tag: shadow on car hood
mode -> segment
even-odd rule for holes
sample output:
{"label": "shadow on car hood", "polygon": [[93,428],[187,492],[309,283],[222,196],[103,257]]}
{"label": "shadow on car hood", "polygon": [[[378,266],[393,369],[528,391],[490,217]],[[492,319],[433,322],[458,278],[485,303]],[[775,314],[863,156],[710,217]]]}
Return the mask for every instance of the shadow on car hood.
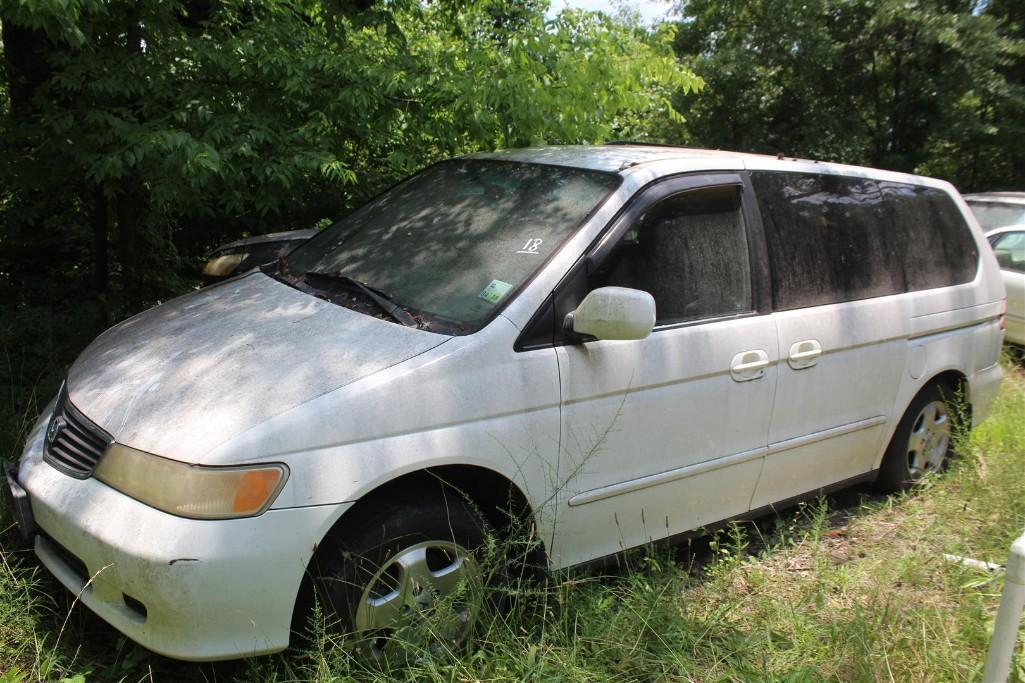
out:
{"label": "shadow on car hood", "polygon": [[449,337],[391,323],[315,298],[257,272],[218,286],[198,291],[146,311],[106,331],[85,350],[71,368],[68,380],[70,402],[120,442],[141,450],[193,463],[214,447],[277,414],[436,347]]}

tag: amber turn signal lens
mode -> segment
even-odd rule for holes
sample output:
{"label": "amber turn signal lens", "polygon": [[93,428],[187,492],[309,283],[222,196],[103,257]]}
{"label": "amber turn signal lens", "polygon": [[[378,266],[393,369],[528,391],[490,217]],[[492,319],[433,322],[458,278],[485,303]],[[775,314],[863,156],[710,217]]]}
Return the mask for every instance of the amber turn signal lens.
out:
{"label": "amber turn signal lens", "polygon": [[233,501],[233,510],[237,513],[247,515],[254,513],[262,508],[276,488],[281,478],[281,469],[266,469],[246,472],[240,482]]}

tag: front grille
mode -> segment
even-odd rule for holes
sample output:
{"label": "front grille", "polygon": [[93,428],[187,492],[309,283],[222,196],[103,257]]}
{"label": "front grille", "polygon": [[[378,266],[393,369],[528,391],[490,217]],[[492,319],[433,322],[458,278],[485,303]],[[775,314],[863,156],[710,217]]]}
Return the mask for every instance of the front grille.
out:
{"label": "front grille", "polygon": [[56,403],[55,410],[47,429],[44,453],[44,459],[55,468],[70,476],[83,479],[90,476],[103,453],[114,439],[93,423],[74,407],[68,397],[66,385],[61,390]]}

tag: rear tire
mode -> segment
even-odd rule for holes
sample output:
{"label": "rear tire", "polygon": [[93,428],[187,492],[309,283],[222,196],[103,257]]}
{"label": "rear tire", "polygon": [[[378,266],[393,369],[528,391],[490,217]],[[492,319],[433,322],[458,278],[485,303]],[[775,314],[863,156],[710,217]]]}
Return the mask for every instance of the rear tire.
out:
{"label": "rear tire", "polygon": [[905,490],[915,485],[929,474],[941,471],[954,454],[957,411],[951,400],[954,394],[945,385],[933,384],[922,390],[912,401],[897,427],[884,456],[876,486],[884,492],[896,492]]}

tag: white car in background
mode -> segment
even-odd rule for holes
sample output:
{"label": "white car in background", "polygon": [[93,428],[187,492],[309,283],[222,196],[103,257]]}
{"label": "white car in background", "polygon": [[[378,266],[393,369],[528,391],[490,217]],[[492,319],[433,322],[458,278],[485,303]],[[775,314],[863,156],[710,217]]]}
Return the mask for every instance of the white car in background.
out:
{"label": "white car in background", "polygon": [[234,241],[220,246],[207,258],[202,271],[203,284],[210,284],[224,280],[270,262],[287,254],[318,233],[316,229],[306,229],[258,235]]}
{"label": "white car in background", "polygon": [[1006,328],[1006,342],[1025,346],[1025,224],[1001,228],[990,231],[986,236],[995,253],[1003,276],[1007,297]]}
{"label": "white car in background", "polygon": [[1004,280],[1007,294],[1006,335],[1005,340],[1011,344],[1025,345],[1025,192],[983,192],[963,196],[983,229],[990,244],[994,248]]}
{"label": "white car in background", "polygon": [[964,199],[972,210],[983,230],[987,233],[996,229],[1011,226],[1025,224],[1025,192],[985,192],[965,195]]}

